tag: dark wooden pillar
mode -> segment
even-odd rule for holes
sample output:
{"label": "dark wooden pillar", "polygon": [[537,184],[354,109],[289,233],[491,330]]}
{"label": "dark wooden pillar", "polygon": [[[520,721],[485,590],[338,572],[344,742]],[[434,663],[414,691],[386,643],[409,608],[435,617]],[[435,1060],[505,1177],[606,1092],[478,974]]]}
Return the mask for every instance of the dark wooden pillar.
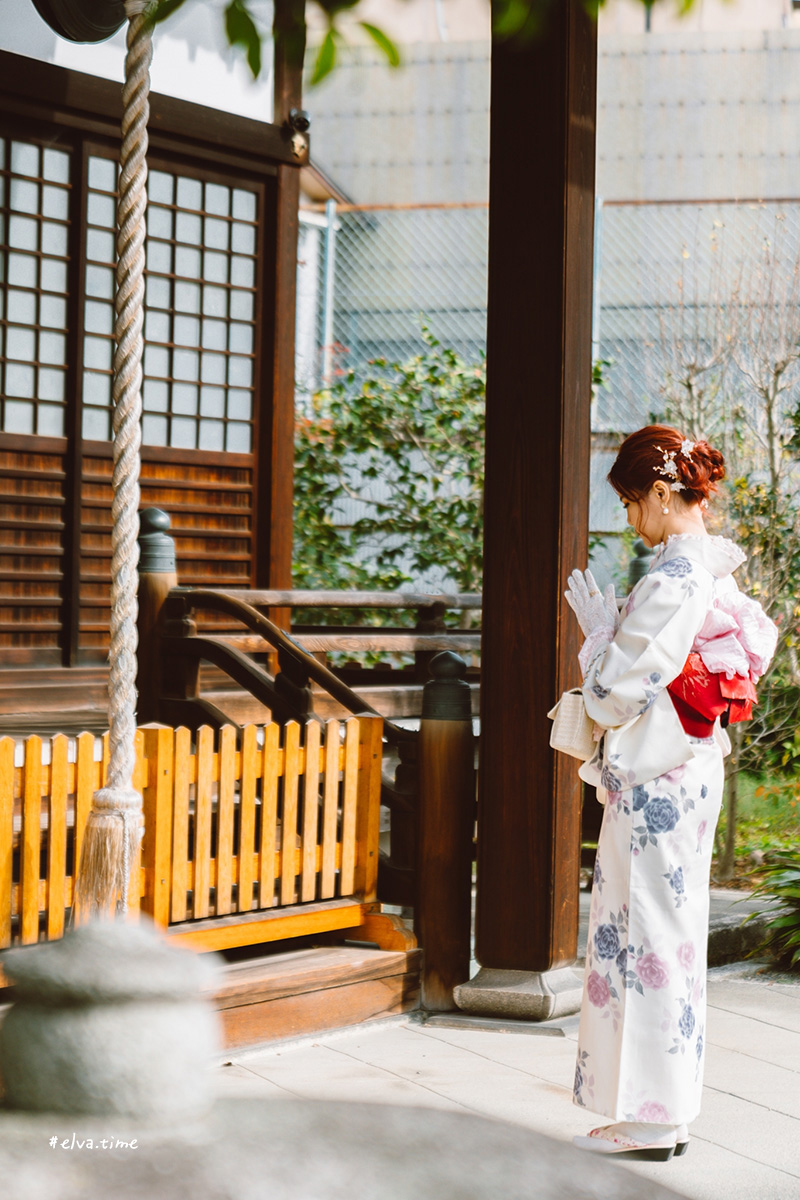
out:
{"label": "dark wooden pillar", "polygon": [[477,931],[477,957],[483,967],[540,973],[575,961],[577,940],[580,821],[580,787],[574,761],[550,751],[547,712],[562,690],[578,682],[576,623],[562,596],[570,569],[586,566],[589,481],[592,276],[596,82],[596,27],[579,0],[565,0],[553,6],[545,34],[522,44],[494,41],[492,64],[484,602]]}
{"label": "dark wooden pillar", "polygon": [[[308,138],[292,128],[290,113],[301,108],[302,71],[305,40],[304,0],[276,0],[273,29],[274,39],[274,124],[282,126],[294,153],[294,163],[277,165],[272,216],[273,224],[264,231],[269,242],[265,259],[265,350],[262,368],[268,380],[262,394],[272,398],[260,415],[258,441],[258,518],[254,534],[254,587],[278,589],[291,587],[293,518],[294,393],[295,377],[295,321],[300,167],[308,161]],[[270,615],[281,624],[288,623],[288,610],[275,610]]]}

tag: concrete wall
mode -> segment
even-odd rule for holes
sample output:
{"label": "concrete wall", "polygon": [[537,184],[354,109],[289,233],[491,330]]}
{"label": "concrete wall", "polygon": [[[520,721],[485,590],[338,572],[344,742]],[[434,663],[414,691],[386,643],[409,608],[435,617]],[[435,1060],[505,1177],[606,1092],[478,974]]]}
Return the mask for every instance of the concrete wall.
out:
{"label": "concrete wall", "polygon": [[598,81],[598,136],[597,189],[604,199],[705,199],[768,198],[800,195],[797,164],[800,147],[800,28],[766,31],[613,35],[601,39]]}
{"label": "concrete wall", "polygon": [[[702,32],[761,30],[787,28],[800,23],[800,15],[793,10],[791,0],[695,0],[689,13],[681,14],[676,1],[660,0],[651,11],[650,28],[653,33],[677,32],[687,34]],[[641,0],[606,0],[600,13],[599,27],[601,36],[610,33],[639,33],[645,31],[647,19]]]}
{"label": "concrete wall", "polygon": [[[352,16],[344,12],[339,19],[338,24],[348,41],[367,44],[370,40],[358,24],[363,21],[379,26],[400,46],[411,46],[441,42],[454,42],[484,40],[488,42],[490,35],[490,0],[361,0]],[[324,34],[325,26],[324,18],[315,5],[308,4],[307,9],[310,43],[318,42]]]}
{"label": "concrete wall", "polygon": [[407,47],[402,68],[392,71],[379,51],[368,46],[354,46],[341,53],[341,64],[326,82],[306,93],[306,106],[312,115],[312,156],[356,203],[441,203],[451,201],[485,201],[488,196],[489,91],[489,42],[439,43]]}

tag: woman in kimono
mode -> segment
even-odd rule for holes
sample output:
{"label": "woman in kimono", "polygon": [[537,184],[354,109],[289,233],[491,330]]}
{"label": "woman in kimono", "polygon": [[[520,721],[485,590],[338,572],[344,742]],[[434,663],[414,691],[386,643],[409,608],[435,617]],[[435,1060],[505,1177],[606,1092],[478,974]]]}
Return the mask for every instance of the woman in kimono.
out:
{"label": "woman in kimono", "polygon": [[746,557],[730,540],[707,534],[703,515],[725,469],[722,455],[705,442],[694,443],[670,427],[658,425],[640,430],[625,440],[609,475],[637,535],[656,552],[647,575],[636,586],[618,615],[612,587],[602,596],[590,573],[573,572],[567,597],[587,638],[580,653],[585,707],[595,723],[596,753],[579,771],[605,806],[595,866],[574,1092],[575,1102],[613,1121],[574,1141],[580,1147],[607,1154],[664,1160],[686,1151],[689,1124],[699,1113],[704,1059],[710,863],[724,780],[723,756],[731,749],[723,724],[749,716],[756,683],[773,655],[778,631],[756,603],[740,594],[732,574]]}

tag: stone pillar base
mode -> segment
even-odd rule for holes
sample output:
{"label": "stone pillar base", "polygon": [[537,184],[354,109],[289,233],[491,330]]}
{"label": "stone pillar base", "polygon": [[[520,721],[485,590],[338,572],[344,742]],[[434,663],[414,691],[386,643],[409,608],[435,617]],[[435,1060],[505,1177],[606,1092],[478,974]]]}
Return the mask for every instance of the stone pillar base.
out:
{"label": "stone pillar base", "polygon": [[459,1008],[466,1012],[478,1015],[540,1021],[560,1018],[577,1012],[580,1008],[583,983],[581,976],[571,968],[562,968],[542,973],[482,967],[474,978],[454,988],[454,999]]}

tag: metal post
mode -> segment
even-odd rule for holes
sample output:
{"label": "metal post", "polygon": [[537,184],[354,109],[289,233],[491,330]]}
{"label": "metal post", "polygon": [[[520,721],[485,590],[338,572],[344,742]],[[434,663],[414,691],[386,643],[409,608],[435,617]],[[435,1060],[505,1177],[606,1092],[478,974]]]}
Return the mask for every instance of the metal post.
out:
{"label": "metal post", "polygon": [[[602,197],[595,196],[594,221],[593,268],[592,303],[592,365],[596,364],[600,359],[601,275],[602,271],[602,239],[604,210]],[[593,429],[596,425],[596,396],[593,388],[591,422]]]}
{"label": "metal post", "polygon": [[326,221],[324,241],[322,330],[323,367],[322,374],[322,386],[329,386],[332,380],[333,366],[334,292],[335,268],[335,250],[336,204],[335,200],[328,200],[325,207]]}

